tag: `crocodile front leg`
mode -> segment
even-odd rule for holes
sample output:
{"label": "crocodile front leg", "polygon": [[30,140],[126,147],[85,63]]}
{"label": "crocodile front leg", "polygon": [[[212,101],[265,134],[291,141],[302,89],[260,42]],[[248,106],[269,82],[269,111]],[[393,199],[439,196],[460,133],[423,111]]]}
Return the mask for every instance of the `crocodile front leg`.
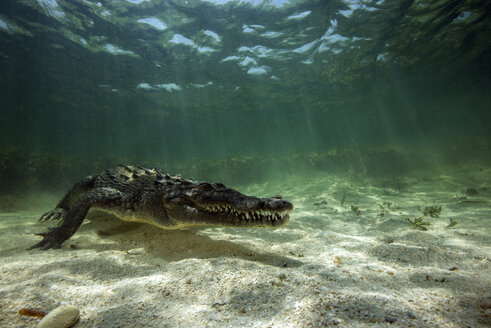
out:
{"label": "crocodile front leg", "polygon": [[66,212],[62,219],[61,223],[58,227],[52,228],[47,232],[36,234],[43,237],[43,240],[28,249],[40,248],[44,250],[52,248],[59,248],[61,244],[72,236],[79,228],[90,208],[99,206],[116,208],[121,205],[124,194],[116,189],[110,188],[96,188],[84,193]]}
{"label": "crocodile front leg", "polygon": [[52,220],[64,220],[68,210],[76,201],[80,196],[82,194],[92,189],[96,180],[97,176],[88,176],[74,185],[64,196],[57,205],[55,209],[47,212],[40,217],[39,221],[42,222]]}

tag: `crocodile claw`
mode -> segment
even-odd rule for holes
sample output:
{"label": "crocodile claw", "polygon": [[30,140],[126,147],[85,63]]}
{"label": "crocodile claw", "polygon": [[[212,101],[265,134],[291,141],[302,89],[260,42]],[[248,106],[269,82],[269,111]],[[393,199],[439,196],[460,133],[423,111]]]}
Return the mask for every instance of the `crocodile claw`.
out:
{"label": "crocodile claw", "polygon": [[39,222],[43,222],[53,220],[57,220],[64,219],[66,212],[66,210],[62,208],[56,208],[52,210],[47,212],[40,217]]}
{"label": "crocodile claw", "polygon": [[39,248],[43,250],[47,250],[53,248],[60,248],[62,242],[57,241],[58,238],[56,238],[58,234],[57,233],[56,229],[51,228],[48,232],[35,233],[35,235],[43,237],[43,239],[39,242],[32,246],[27,249],[30,250],[38,248]]}
{"label": "crocodile claw", "polygon": [[27,250],[31,250],[34,249],[39,248],[42,250],[47,250],[53,248],[60,248],[60,244],[51,242],[45,239],[42,240],[42,241],[28,248]]}

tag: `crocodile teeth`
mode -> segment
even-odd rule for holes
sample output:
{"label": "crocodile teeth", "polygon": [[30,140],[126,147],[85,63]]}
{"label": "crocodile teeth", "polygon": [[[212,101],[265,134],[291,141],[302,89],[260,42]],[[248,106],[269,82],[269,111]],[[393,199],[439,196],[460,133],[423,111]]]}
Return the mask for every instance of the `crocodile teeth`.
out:
{"label": "crocodile teeth", "polygon": [[284,219],[288,215],[288,211],[276,212],[262,209],[247,211],[238,210],[233,207],[229,205],[220,205],[210,205],[204,208],[210,212],[225,215],[230,215],[235,217],[235,218],[246,222],[250,220],[256,220],[261,221],[264,223],[268,221],[271,222]]}

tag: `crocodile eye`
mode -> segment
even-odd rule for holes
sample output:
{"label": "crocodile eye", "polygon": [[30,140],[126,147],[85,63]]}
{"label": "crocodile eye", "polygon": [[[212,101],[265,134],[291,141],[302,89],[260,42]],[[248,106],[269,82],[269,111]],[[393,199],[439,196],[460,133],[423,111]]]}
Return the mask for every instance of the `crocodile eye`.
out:
{"label": "crocodile eye", "polygon": [[271,198],[278,199],[282,199],[282,196],[278,195],[275,195]]}
{"label": "crocodile eye", "polygon": [[197,186],[201,189],[204,190],[209,190],[213,189],[212,185],[209,183],[203,182],[205,183],[201,183]]}
{"label": "crocodile eye", "polygon": [[215,186],[219,188],[226,188],[226,186],[224,184],[220,183],[215,183]]}

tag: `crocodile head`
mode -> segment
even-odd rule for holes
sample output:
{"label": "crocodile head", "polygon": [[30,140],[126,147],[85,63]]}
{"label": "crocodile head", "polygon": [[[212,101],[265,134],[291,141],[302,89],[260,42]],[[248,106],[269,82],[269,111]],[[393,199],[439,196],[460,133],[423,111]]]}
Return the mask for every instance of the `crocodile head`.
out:
{"label": "crocodile head", "polygon": [[289,212],[293,209],[293,205],[279,196],[275,196],[268,198],[260,198],[245,195],[220,183],[207,183],[187,182],[167,192],[162,199],[165,210],[172,226],[176,228],[201,225],[210,225],[244,227],[262,227],[277,228],[286,224],[289,220]]}

